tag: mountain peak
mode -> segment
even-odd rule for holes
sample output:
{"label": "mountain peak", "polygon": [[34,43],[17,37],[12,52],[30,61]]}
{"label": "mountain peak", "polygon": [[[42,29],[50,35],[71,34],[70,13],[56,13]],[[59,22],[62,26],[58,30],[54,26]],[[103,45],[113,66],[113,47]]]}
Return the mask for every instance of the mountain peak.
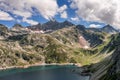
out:
{"label": "mountain peak", "polygon": [[66,20],[62,23],[65,25],[69,26],[73,26],[74,24],[69,21]]}
{"label": "mountain peak", "polygon": [[14,24],[13,28],[22,28],[24,27],[20,24]]}
{"label": "mountain peak", "polygon": [[70,22],[67,20],[63,21],[66,22]]}
{"label": "mountain peak", "polygon": [[62,23],[72,23],[70,21],[66,20]]}
{"label": "mountain peak", "polygon": [[60,23],[55,20],[51,20],[43,24],[49,24],[47,25],[52,24],[56,24]]}
{"label": "mountain peak", "polygon": [[54,19],[51,19],[51,20],[41,25],[40,23],[36,25],[30,26],[27,28],[34,30],[32,29],[37,30],[35,29],[40,30],[44,30],[45,31],[50,30],[54,31],[55,30],[61,29],[61,28],[73,26],[74,24],[68,21],[67,20],[63,22],[59,22]]}
{"label": "mountain peak", "polygon": [[110,25],[109,24],[103,27],[104,28],[111,28],[115,29]]}
{"label": "mountain peak", "polygon": [[76,28],[80,30],[85,30],[85,26],[83,25],[77,25]]}
{"label": "mountain peak", "polygon": [[109,25],[107,25],[100,29],[102,30],[102,31],[113,34],[118,32],[118,30],[117,30],[112,26],[108,24]]}
{"label": "mountain peak", "polygon": [[41,23],[36,24],[39,25],[41,25]]}

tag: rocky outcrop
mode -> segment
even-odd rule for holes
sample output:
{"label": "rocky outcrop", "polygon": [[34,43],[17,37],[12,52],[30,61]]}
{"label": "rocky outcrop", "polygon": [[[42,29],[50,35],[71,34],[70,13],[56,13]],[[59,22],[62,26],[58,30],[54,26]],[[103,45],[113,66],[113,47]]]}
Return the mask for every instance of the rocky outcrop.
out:
{"label": "rocky outcrop", "polygon": [[0,24],[0,40],[4,39],[9,35],[9,31],[7,27],[4,25]]}
{"label": "rocky outcrop", "polygon": [[80,36],[79,39],[80,48],[88,49],[90,47],[88,41],[86,40],[85,39],[83,36]]}

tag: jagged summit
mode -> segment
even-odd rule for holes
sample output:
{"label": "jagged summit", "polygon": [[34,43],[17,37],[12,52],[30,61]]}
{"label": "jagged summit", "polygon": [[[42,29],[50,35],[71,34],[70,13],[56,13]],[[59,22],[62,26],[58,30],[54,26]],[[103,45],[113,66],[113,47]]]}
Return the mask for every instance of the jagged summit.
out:
{"label": "jagged summit", "polygon": [[65,20],[66,21],[62,22],[64,25],[73,26],[74,24],[72,22]]}
{"label": "jagged summit", "polygon": [[58,22],[58,21],[54,19],[55,20],[51,20],[43,24],[40,23],[36,25],[30,26],[28,26],[29,29],[36,30],[34,29],[39,30],[45,30],[43,31],[52,30],[56,30],[67,27],[73,26],[74,24],[66,20],[67,21],[62,22]]}
{"label": "jagged summit", "polygon": [[26,27],[32,30],[41,30],[42,29],[42,25],[43,24],[39,23],[36,25],[35,25],[30,26]]}

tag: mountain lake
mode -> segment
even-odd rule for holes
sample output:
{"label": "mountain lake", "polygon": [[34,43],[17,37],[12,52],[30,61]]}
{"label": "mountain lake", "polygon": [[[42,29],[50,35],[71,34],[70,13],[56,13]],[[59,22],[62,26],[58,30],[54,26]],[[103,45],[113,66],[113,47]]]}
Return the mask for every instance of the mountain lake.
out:
{"label": "mountain lake", "polygon": [[2,70],[0,72],[0,80],[89,80],[89,76],[82,76],[72,71],[78,67],[71,65],[63,65],[65,66],[61,65],[62,66],[58,65],[45,65],[43,66],[38,66],[30,67],[25,69],[21,68],[17,68]]}

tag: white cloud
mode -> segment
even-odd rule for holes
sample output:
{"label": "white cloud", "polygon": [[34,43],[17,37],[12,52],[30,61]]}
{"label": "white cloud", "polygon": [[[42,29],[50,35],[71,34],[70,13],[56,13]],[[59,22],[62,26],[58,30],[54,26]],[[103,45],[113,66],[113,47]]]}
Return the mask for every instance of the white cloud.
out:
{"label": "white cloud", "polygon": [[0,12],[0,20],[14,20],[7,12],[1,11]]}
{"label": "white cloud", "polygon": [[74,9],[76,9],[76,14],[84,19],[88,21],[93,21],[102,22],[108,24],[115,25],[113,26],[118,26],[120,29],[120,19],[119,21],[120,17],[120,0],[71,0],[72,3],[71,3],[70,7]]}
{"label": "white cloud", "polygon": [[68,8],[66,7],[68,6],[64,5],[58,9],[58,11],[60,14],[61,18],[67,18],[68,17],[66,9]]}
{"label": "white cloud", "polygon": [[67,18],[67,12],[65,10],[62,14],[61,12],[61,18]]}
{"label": "white cloud", "polygon": [[[60,7],[58,6],[57,1],[58,0],[41,0],[43,1],[39,0],[0,0],[0,10],[5,10],[3,11],[9,12],[15,15],[16,16],[21,16],[22,18],[26,18],[26,19],[30,18],[34,15],[40,15],[44,17],[44,18],[49,20],[50,19],[51,19],[56,15],[60,14],[62,16],[60,17],[66,18],[67,16],[67,12],[65,10],[68,8],[66,7],[68,6],[64,5]],[[31,20],[30,22],[32,22]]]}
{"label": "white cloud", "polygon": [[90,23],[89,28],[100,28],[102,26],[98,24],[91,24]]}
{"label": "white cloud", "polygon": [[21,20],[17,19],[16,18],[17,23],[21,23]]}
{"label": "white cloud", "polygon": [[16,15],[17,15],[21,16],[25,18],[28,18],[32,16],[33,15],[29,12],[27,12],[23,11],[25,12],[15,10],[15,11],[12,12]]}
{"label": "white cloud", "polygon": [[79,18],[77,17],[72,17],[71,20],[74,21],[79,21]]}
{"label": "white cloud", "polygon": [[65,11],[67,8],[67,7],[68,6],[64,5],[60,7],[58,11],[61,13]]}
{"label": "white cloud", "polygon": [[28,24],[35,25],[39,23],[36,21],[24,18],[23,19],[22,21],[25,22],[27,22]]}
{"label": "white cloud", "polygon": [[53,17],[57,14],[58,4],[57,6],[57,1],[55,0],[41,0],[43,1],[39,0],[28,0],[30,1],[26,0],[25,0],[26,2],[26,4],[27,2],[29,6],[30,5],[32,7],[36,8],[41,15],[45,18],[47,19],[51,19]]}

